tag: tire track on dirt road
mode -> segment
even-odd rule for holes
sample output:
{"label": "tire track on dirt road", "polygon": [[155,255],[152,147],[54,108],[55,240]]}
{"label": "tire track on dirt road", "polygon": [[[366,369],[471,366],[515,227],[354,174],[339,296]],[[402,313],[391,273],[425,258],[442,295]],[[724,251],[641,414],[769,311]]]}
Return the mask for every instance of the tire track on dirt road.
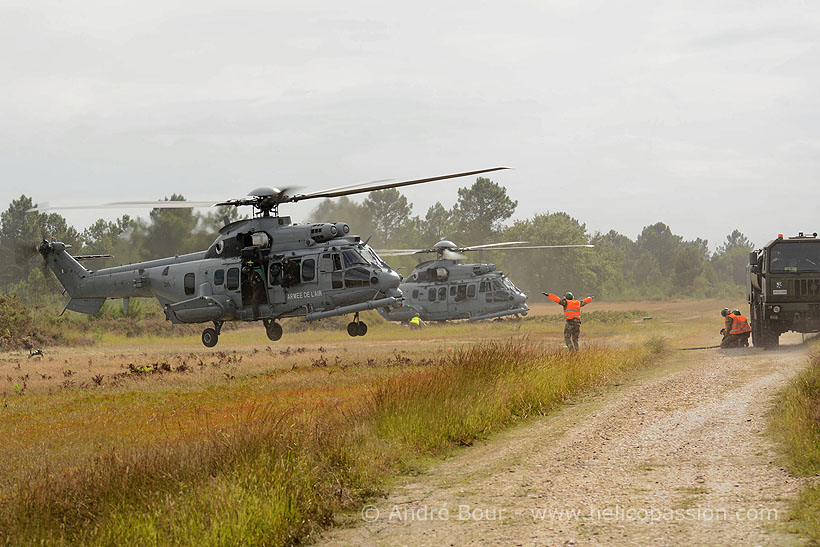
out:
{"label": "tire track on dirt road", "polygon": [[491,544],[529,545],[598,544],[801,544],[802,539],[785,531],[788,506],[802,484],[777,465],[774,443],[764,434],[774,395],[806,364],[806,348],[796,343],[768,353],[757,349],[680,352],[629,381],[464,450],[396,488],[391,496],[351,518],[350,527],[330,530],[319,540],[319,544],[440,545]]}

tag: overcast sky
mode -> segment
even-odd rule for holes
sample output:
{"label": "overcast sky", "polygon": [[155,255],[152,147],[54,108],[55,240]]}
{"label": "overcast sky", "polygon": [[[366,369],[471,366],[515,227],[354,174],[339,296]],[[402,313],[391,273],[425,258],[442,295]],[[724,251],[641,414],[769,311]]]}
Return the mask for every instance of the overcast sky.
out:
{"label": "overcast sky", "polygon": [[[177,191],[189,199],[236,198],[259,186],[300,186],[307,190],[387,178],[405,179],[503,165],[516,170],[492,175],[519,203],[515,218],[563,210],[585,223],[590,231],[615,229],[634,238],[644,226],[661,220],[687,239],[703,237],[714,247],[737,227],[759,246],[778,234],[820,230],[820,4],[813,2],[683,2],[417,1],[413,2],[141,1],[0,1],[0,207],[23,194],[51,205],[160,198]],[[469,179],[424,185],[405,191],[420,216],[437,200],[453,205],[457,188],[474,182]],[[65,212],[68,221],[82,228],[101,214]],[[299,221],[316,204],[300,204],[285,211]]]}

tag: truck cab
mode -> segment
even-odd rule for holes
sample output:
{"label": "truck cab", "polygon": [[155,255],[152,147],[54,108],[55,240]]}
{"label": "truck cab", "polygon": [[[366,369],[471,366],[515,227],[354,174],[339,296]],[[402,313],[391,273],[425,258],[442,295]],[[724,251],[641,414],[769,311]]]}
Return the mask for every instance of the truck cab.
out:
{"label": "truck cab", "polygon": [[807,333],[820,332],[820,240],[815,233],[808,235],[801,233],[795,237],[784,238],[782,235],[766,244],[763,248],[750,253],[747,275],[746,291],[749,304],[753,345],[765,347],[776,347],[779,343],[779,335],[788,331]]}

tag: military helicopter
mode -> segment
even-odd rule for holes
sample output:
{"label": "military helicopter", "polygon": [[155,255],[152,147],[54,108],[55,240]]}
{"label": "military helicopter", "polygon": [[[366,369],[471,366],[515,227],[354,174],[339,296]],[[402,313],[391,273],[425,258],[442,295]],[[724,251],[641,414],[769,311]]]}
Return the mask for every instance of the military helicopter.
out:
{"label": "military helicopter", "polygon": [[349,336],[365,336],[368,326],[358,318],[361,311],[401,306],[400,275],[390,268],[368,244],[351,233],[347,223],[293,224],[290,217],[278,215],[279,205],[309,199],[330,198],[479,174],[507,168],[499,167],[400,182],[359,184],[300,194],[289,189],[257,188],[244,198],[215,203],[174,201],[152,202],[119,202],[79,208],[123,208],[130,207],[175,208],[217,206],[251,206],[254,210],[253,218],[226,224],[210,247],[204,251],[93,271],[84,268],[77,260],[103,257],[99,255],[73,257],[66,251],[71,247],[61,242],[44,240],[37,248],[70,297],[64,309],[87,314],[97,313],[107,298],[122,298],[126,310],[131,297],[155,297],[163,307],[166,319],[174,323],[213,323],[201,333],[205,347],[216,346],[223,324],[227,321],[262,321],[269,339],[275,341],[282,337],[283,329],[277,321],[286,317],[299,317],[306,321],[353,313],[355,318],[346,326]]}
{"label": "military helicopter", "polygon": [[418,314],[423,321],[441,321],[461,319],[475,321],[514,315],[526,316],[528,312],[527,297],[506,275],[496,269],[495,264],[463,264],[458,261],[468,258],[463,253],[473,251],[499,250],[510,251],[555,248],[590,248],[594,245],[546,245],[524,246],[524,240],[463,247],[459,247],[451,241],[444,240],[427,249],[397,249],[378,251],[383,256],[401,256],[432,253],[437,254],[437,258],[419,263],[408,277],[399,285],[404,297],[404,303],[399,307],[378,309],[379,313],[388,320],[406,322]]}

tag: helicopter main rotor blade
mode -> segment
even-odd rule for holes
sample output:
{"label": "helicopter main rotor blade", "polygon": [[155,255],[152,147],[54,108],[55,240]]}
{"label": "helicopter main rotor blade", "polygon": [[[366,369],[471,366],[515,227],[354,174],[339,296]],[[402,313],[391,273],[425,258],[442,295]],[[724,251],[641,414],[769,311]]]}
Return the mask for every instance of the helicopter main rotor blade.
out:
{"label": "helicopter main rotor blade", "polygon": [[377,250],[377,253],[381,256],[406,256],[419,253],[432,252],[428,250],[407,249],[403,250]]}
{"label": "helicopter main rotor blade", "polygon": [[467,176],[508,169],[507,167],[496,167],[487,169],[466,172],[399,182],[393,182],[349,189],[334,189],[324,190],[306,194],[301,194],[289,197],[283,201],[296,202],[304,199],[325,198],[338,197],[355,194],[419,184],[436,181]]}
{"label": "helicopter main rotor blade", "polygon": [[500,249],[496,249],[500,251],[535,249],[567,248],[594,248],[595,246],[591,244],[571,244],[567,245],[549,245],[529,246],[511,247]]}
{"label": "helicopter main rotor blade", "polygon": [[114,202],[102,205],[105,207],[134,208],[163,208],[167,209],[188,208],[213,207],[220,202],[213,201],[125,201],[121,202]]}
{"label": "helicopter main rotor blade", "polygon": [[525,241],[513,241],[511,242],[504,242],[487,244],[470,246],[458,248],[459,251],[465,251],[485,249],[491,249],[496,247],[525,244],[529,242]]}
{"label": "helicopter main rotor blade", "polygon": [[27,210],[26,212],[40,212],[52,210],[76,210],[99,209],[106,209],[113,208],[117,209],[132,208],[162,208],[169,209],[188,208],[211,207],[218,204],[220,202],[188,201],[125,201],[121,202],[114,202],[101,204],[89,205],[53,206],[40,207],[36,206]]}

